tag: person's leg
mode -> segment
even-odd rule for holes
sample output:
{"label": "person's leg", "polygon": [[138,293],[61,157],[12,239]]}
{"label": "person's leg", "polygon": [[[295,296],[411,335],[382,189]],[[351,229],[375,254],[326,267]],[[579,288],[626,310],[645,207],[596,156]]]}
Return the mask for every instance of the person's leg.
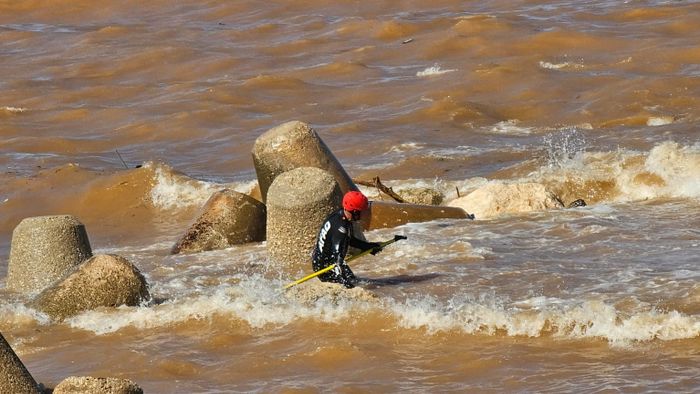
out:
{"label": "person's leg", "polygon": [[[341,280],[337,272],[337,268],[332,270],[331,270],[322,274],[318,276],[318,279],[323,282],[341,283]],[[315,272],[320,270],[329,266],[331,264],[323,263],[322,261],[318,261],[314,260],[312,263],[312,267]]]}
{"label": "person's leg", "polygon": [[339,276],[340,282],[337,282],[343,284],[347,288],[354,288],[357,281],[356,277],[350,268],[347,264],[342,264],[340,268],[341,273]]}
{"label": "person's leg", "polygon": [[[329,282],[343,284],[347,288],[354,288],[357,280],[354,274],[348,265],[343,263],[333,269],[318,276],[319,280],[323,282]],[[326,267],[331,264],[324,264],[323,262],[314,260],[312,263],[312,267],[314,271],[318,271]]]}

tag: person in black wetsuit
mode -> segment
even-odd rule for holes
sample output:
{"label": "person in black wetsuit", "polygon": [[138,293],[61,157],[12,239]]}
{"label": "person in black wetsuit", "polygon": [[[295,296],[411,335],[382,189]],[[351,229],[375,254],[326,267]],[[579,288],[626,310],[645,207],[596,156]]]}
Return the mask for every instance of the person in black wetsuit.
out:
{"label": "person in black wetsuit", "polygon": [[362,212],[369,207],[368,199],[360,191],[350,191],[344,195],[342,203],[343,208],[329,215],[324,222],[320,229],[312,256],[312,268],[317,271],[336,263],[336,268],[318,276],[322,282],[333,282],[342,284],[347,288],[353,288],[357,280],[350,267],[346,264],[345,259],[349,245],[363,251],[372,249],[371,254],[376,255],[381,249],[380,243],[366,242],[353,236],[353,222],[359,220]]}

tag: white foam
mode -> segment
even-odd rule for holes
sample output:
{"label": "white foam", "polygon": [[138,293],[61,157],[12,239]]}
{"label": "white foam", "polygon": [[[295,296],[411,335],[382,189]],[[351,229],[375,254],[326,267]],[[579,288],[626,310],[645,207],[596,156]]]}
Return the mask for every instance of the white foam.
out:
{"label": "white foam", "polygon": [[[539,168],[518,182],[535,182],[547,184],[561,184],[565,182],[576,185],[594,184],[613,185],[608,195],[602,195],[609,200],[601,202],[627,202],[661,198],[700,198],[700,145],[684,146],[672,141],[666,141],[655,146],[648,152],[642,152],[620,149],[610,152],[586,152],[585,139],[572,135],[560,142],[551,142],[545,136],[545,146],[548,150],[547,165]],[[596,190],[590,190],[594,195]]]}
{"label": "white foam", "polygon": [[654,340],[672,340],[694,338],[700,336],[700,322],[697,317],[684,315],[676,311],[664,312],[653,310],[636,313],[630,316],[624,316],[612,306],[599,301],[585,301],[577,305],[554,298],[539,297],[515,303],[518,308],[506,308],[495,299],[482,296],[479,300],[466,298],[454,299],[446,305],[440,304],[435,298],[427,297],[417,300],[408,300],[404,303],[393,303],[391,309],[397,316],[402,327],[415,329],[422,328],[432,333],[457,330],[470,334],[494,334],[500,331],[510,336],[536,337],[547,334],[569,339],[582,338],[596,338],[605,339],[613,346],[625,346],[638,342],[646,342]]}
{"label": "white foam", "polygon": [[3,324],[18,326],[30,324],[34,322],[41,324],[48,324],[50,320],[49,316],[33,309],[29,308],[22,304],[17,303],[15,304],[0,304],[0,314],[3,318]]}
{"label": "white foam", "polygon": [[559,130],[555,133],[549,134],[543,137],[544,146],[547,150],[547,160],[549,167],[560,167],[564,168],[577,167],[584,162],[582,155],[585,153],[586,141],[582,132],[576,127],[568,127]]}
{"label": "white foam", "polygon": [[240,193],[246,194],[250,194],[258,184],[258,182],[255,178],[254,180],[245,181],[237,183],[228,184],[229,188]]}
{"label": "white foam", "polygon": [[256,184],[255,180],[226,184],[222,184],[197,180],[175,172],[170,167],[160,164],[146,163],[144,167],[154,169],[153,184],[150,194],[151,201],[155,207],[163,209],[170,209],[201,205],[208,200],[212,193],[226,188],[234,190],[241,193],[250,193]]}
{"label": "white foam", "polygon": [[9,113],[16,114],[22,113],[28,110],[25,108],[18,107],[4,106],[5,107],[0,107],[0,111],[1,110]]}
{"label": "white foam", "polygon": [[578,233],[580,235],[587,235],[604,233],[607,229],[607,227],[599,225],[589,225],[579,230]]}
{"label": "white foam", "polygon": [[[631,152],[618,152],[619,157],[610,159],[609,167],[618,188],[621,194],[616,200],[623,202],[667,197],[676,198],[695,198],[700,197],[700,150],[695,146],[682,146],[677,143],[668,141],[655,146],[648,154]],[[644,164],[638,165],[639,160],[633,161],[628,159],[642,157]]]}
{"label": "white foam", "polygon": [[541,296],[537,296],[514,303],[515,306],[522,309],[538,309],[549,305],[560,304],[563,302],[561,300],[556,298],[550,297]]}
{"label": "white foam", "polygon": [[695,147],[681,147],[678,143],[672,142],[665,142],[653,148],[650,152],[644,164],[645,169],[661,177],[665,181],[667,186],[661,190],[662,194],[673,197],[700,197],[700,150]]}
{"label": "white foam", "polygon": [[133,327],[139,329],[145,329],[166,326],[189,320],[203,320],[211,317],[216,313],[223,312],[230,299],[224,292],[221,291],[213,296],[202,296],[185,301],[176,299],[163,304],[150,307],[145,306],[135,307],[128,307],[124,306],[114,309],[89,311],[65,320],[71,327],[91,331],[99,335],[115,332],[126,327]]}
{"label": "white foam", "polygon": [[405,143],[400,143],[402,144],[392,146],[389,151],[391,153],[405,153],[417,150],[422,148],[426,145],[415,142],[407,142]]}
{"label": "white foam", "polygon": [[670,116],[664,116],[662,117],[652,117],[648,118],[647,123],[646,121],[647,126],[661,126],[670,124],[674,122],[674,117]]}
{"label": "white foam", "polygon": [[153,241],[145,245],[117,245],[109,247],[100,247],[93,249],[93,254],[124,254],[168,250],[172,248],[173,242],[171,238]]}
{"label": "white foam", "polygon": [[[218,315],[241,321],[252,327],[283,326],[299,319],[309,319],[327,323],[335,323],[351,318],[356,319],[379,310],[388,311],[403,329],[424,329],[433,334],[450,331],[457,331],[469,335],[478,334],[535,337],[547,335],[569,339],[592,338],[607,340],[612,346],[625,346],[640,342],[695,338],[700,336],[700,321],[697,316],[688,316],[676,311],[665,312],[647,308],[631,314],[619,311],[614,306],[598,300],[570,300],[539,296],[512,303],[505,302],[493,293],[483,293],[477,296],[461,294],[447,300],[421,295],[401,301],[389,297],[372,302],[354,298],[332,300],[321,298],[312,303],[303,303],[285,297],[280,287],[287,281],[266,279],[253,274],[233,286],[221,285],[206,293],[174,298],[160,305],[94,310],[71,318],[66,321],[71,327],[90,331],[98,335],[115,332],[127,327],[141,330],[166,327],[194,320],[206,320]],[[23,315],[13,310],[11,315]]]}
{"label": "white foam", "polygon": [[153,306],[123,307],[107,310],[97,310],[86,312],[66,320],[71,327],[90,331],[98,335],[115,332],[127,327],[146,329],[165,327],[193,320],[205,320],[217,315],[224,315],[244,322],[255,328],[260,328],[269,325],[284,325],[301,318],[316,319],[326,322],[333,322],[346,318],[367,309],[369,305],[349,300],[320,300],[312,305],[305,305],[286,298],[282,293],[283,281],[266,279],[256,275],[242,279],[236,286],[225,285],[217,287],[210,293],[196,295],[172,299],[165,303]]}
{"label": "white foam", "polygon": [[540,60],[539,65],[541,68],[557,70],[560,69],[567,67],[570,65],[568,62],[555,64],[548,62],[541,61]]}
{"label": "white foam", "polygon": [[555,70],[559,70],[568,68],[572,68],[576,69],[584,67],[582,64],[574,63],[570,62],[554,63],[544,61],[540,61],[539,64],[540,67],[546,69]]}
{"label": "white foam", "polygon": [[606,338],[611,344],[624,346],[634,342],[645,342],[657,339],[664,340],[672,340],[694,338],[700,335],[700,322],[696,317],[684,315],[676,311],[662,312],[653,309],[649,311],[636,313],[630,316],[624,316],[617,312],[613,306],[596,301],[592,301],[550,317],[553,325],[557,330],[559,335],[576,338]]}
{"label": "white foam", "polygon": [[183,182],[171,173],[165,171],[159,167],[155,171],[155,183],[150,194],[154,206],[165,209],[171,209],[203,204],[209,197],[214,192],[219,189],[205,182],[192,180],[193,181]]}
{"label": "white foam", "polygon": [[519,121],[515,119],[510,119],[512,120],[503,121],[496,124],[491,128],[491,132],[500,134],[515,135],[526,135],[531,134],[533,128],[527,127],[522,127],[517,125]]}
{"label": "white foam", "polygon": [[430,150],[430,157],[450,159],[455,157],[461,157],[474,155],[485,151],[486,150],[472,146],[462,145],[458,145],[460,146],[445,147],[433,149]]}
{"label": "white foam", "polygon": [[417,72],[416,75],[418,77],[426,77],[440,75],[452,72],[457,71],[456,69],[447,69],[443,70],[438,64],[433,65],[435,66],[429,67],[427,68],[422,71]]}

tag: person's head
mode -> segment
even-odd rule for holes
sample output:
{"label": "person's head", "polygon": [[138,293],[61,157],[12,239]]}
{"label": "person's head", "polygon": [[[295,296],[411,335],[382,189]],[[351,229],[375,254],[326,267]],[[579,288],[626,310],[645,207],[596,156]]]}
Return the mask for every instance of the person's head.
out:
{"label": "person's head", "polygon": [[350,220],[359,220],[362,212],[369,207],[369,203],[367,197],[359,191],[350,191],[345,194],[343,198],[342,204],[346,218]]}

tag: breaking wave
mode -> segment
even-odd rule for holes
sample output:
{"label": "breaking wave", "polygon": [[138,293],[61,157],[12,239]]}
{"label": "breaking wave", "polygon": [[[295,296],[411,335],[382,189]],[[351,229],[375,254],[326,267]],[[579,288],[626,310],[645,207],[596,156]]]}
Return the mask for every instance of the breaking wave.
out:
{"label": "breaking wave", "polygon": [[243,193],[249,193],[255,185],[255,181],[232,184],[216,183],[203,181],[191,178],[174,170],[168,165],[149,162],[144,166],[153,172],[153,178],[152,187],[149,193],[150,200],[155,207],[162,209],[172,209],[203,205],[211,195],[213,193],[224,188],[228,188]]}
{"label": "breaking wave", "polygon": [[619,311],[613,306],[598,300],[583,300],[576,302],[555,299],[541,300],[525,300],[519,303],[506,304],[493,295],[483,294],[477,298],[461,295],[444,301],[432,296],[419,296],[402,301],[391,298],[373,300],[364,296],[353,296],[347,293],[339,298],[321,295],[313,304],[303,303],[285,296],[280,290],[280,281],[254,277],[243,281],[238,285],[228,289],[220,287],[211,293],[171,301],[160,305],[148,307],[123,307],[108,311],[91,311],[72,318],[67,322],[73,327],[103,335],[129,327],[142,330],[167,327],[195,320],[208,320],[217,316],[243,322],[253,328],[262,329],[283,326],[299,320],[311,320],[334,325],[348,319],[361,320],[384,315],[383,325],[409,330],[422,329],[433,335],[447,331],[464,335],[501,335],[517,337],[535,337],[548,336],[565,339],[598,339],[607,341],[611,346],[627,346],[657,340],[665,341],[694,338],[700,336],[700,319],[675,311],[663,311],[651,309],[630,313]]}
{"label": "breaking wave", "polygon": [[452,300],[445,305],[441,305],[434,299],[427,298],[394,304],[392,309],[404,327],[411,328],[426,328],[429,332],[458,331],[469,334],[476,334],[536,337],[547,335],[568,339],[604,339],[614,346],[626,346],[638,342],[646,342],[654,340],[670,340],[694,338],[700,336],[700,321],[697,317],[685,315],[676,311],[663,312],[654,309],[629,315],[625,315],[612,306],[599,301],[583,301],[574,306],[555,302],[543,308],[526,310],[500,305],[493,299],[483,298],[479,300]]}
{"label": "breaking wave", "polygon": [[607,152],[584,151],[580,148],[570,151],[560,148],[549,154],[547,165],[529,177],[529,180],[545,184],[565,200],[572,200],[579,197],[588,199],[592,202],[627,202],[660,198],[700,198],[700,149],[697,145],[685,146],[673,141],[666,141],[655,146],[648,152],[622,150]]}

